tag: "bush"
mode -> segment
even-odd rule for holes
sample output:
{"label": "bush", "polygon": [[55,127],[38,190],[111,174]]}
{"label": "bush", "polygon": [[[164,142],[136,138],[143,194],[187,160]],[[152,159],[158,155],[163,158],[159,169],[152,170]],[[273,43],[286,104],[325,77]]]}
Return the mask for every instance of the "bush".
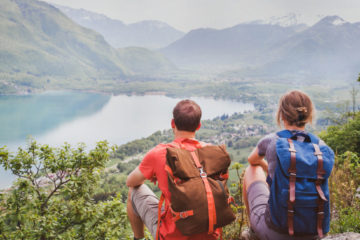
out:
{"label": "bush", "polygon": [[336,153],[341,154],[345,153],[346,151],[350,151],[356,153],[360,156],[360,112],[358,112],[343,125],[331,126],[325,131],[320,134],[320,136]]}
{"label": "bush", "polygon": [[243,165],[239,163],[235,163],[232,167],[231,171],[236,171],[237,181],[231,183],[231,187],[230,190],[231,194],[234,198],[235,202],[235,206],[231,206],[233,210],[236,215],[235,221],[229,225],[223,228],[223,235],[224,239],[231,240],[240,239],[241,234],[244,228],[248,226],[248,221],[245,204],[243,200],[243,185],[244,171],[240,171],[243,169]]}
{"label": "bush", "polygon": [[334,170],[333,168],[332,174],[329,180],[329,185],[331,193],[330,199],[331,203],[332,214],[331,231],[333,233],[349,232],[350,231],[360,232],[360,199],[357,193],[360,183],[360,158],[356,153],[350,152],[345,152],[344,154],[336,156]]}
{"label": "bush", "polygon": [[121,195],[96,203],[93,198],[95,190],[98,185],[100,173],[108,159],[108,146],[106,142],[99,142],[94,150],[88,153],[84,151],[85,146],[81,145],[74,149],[67,144],[60,148],[51,148],[46,145],[39,146],[35,141],[31,140],[26,149],[19,148],[18,152],[14,157],[4,148],[0,148],[0,163],[5,169],[10,171],[19,178],[7,193],[3,193],[0,199],[0,239],[24,239],[33,240],[72,239],[126,239],[132,234],[127,219],[125,206],[122,202]]}

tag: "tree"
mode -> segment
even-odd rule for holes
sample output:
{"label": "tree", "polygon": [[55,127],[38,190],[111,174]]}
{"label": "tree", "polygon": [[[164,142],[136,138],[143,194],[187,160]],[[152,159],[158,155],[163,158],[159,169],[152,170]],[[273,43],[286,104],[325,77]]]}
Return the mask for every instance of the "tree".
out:
{"label": "tree", "polygon": [[336,153],[341,154],[345,153],[346,151],[350,151],[355,153],[360,156],[360,112],[357,112],[353,119],[349,119],[346,123],[339,125],[333,126],[329,126],[327,130],[322,132],[320,136]]}
{"label": "tree", "polygon": [[108,144],[100,141],[94,149],[86,153],[84,144],[74,149],[67,144],[60,148],[52,148],[46,145],[39,145],[31,139],[26,149],[20,148],[15,156],[11,155],[5,148],[0,148],[0,163],[6,170],[10,170],[18,178],[14,185],[6,192],[1,195],[0,202],[1,213],[0,218],[0,239],[38,239],[42,240],[59,239],[125,239],[129,232],[125,208],[121,202],[121,195],[109,201],[96,203],[93,199],[94,191],[98,183],[100,173],[108,159]]}
{"label": "tree", "polygon": [[356,89],[355,86],[352,86],[352,90],[351,88],[350,92],[352,103],[352,116],[354,117],[357,110],[356,107],[356,102],[357,96],[359,92],[360,91]]}

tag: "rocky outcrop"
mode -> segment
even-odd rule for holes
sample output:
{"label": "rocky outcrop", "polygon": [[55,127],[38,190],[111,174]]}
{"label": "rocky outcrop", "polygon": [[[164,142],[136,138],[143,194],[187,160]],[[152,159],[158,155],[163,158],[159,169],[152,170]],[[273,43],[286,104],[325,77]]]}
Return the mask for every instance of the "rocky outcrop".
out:
{"label": "rocky outcrop", "polygon": [[359,233],[347,232],[349,233],[345,233],[330,235],[325,238],[322,239],[325,240],[360,240],[360,233]]}
{"label": "rocky outcrop", "polygon": [[[348,232],[344,233],[336,234],[332,235],[328,235],[327,237],[320,239],[323,240],[360,240],[360,233]],[[240,240],[260,240],[255,236],[254,232],[248,229],[246,229],[242,232]]]}

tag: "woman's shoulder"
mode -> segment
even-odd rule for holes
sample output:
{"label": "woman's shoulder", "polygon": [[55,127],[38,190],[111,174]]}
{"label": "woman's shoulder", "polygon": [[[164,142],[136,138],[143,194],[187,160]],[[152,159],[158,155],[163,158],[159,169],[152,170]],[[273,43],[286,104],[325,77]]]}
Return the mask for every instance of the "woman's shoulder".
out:
{"label": "woman's shoulder", "polygon": [[274,133],[270,133],[261,138],[259,142],[265,141],[269,141],[278,139],[279,138],[276,132],[272,132]]}
{"label": "woman's shoulder", "polygon": [[272,142],[277,142],[275,141],[279,138],[278,137],[276,133],[271,133],[267,135],[260,139],[257,145],[259,155],[265,155],[267,149],[269,145],[271,145]]}

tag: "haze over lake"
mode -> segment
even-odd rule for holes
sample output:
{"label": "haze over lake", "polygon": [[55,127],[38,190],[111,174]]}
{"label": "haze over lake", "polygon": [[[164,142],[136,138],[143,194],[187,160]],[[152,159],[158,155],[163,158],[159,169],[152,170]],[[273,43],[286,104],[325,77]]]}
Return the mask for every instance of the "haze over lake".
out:
{"label": "haze over lake", "polygon": [[[22,96],[0,96],[0,112],[1,116],[0,123],[0,146],[6,145],[11,151],[15,151],[17,147],[26,145],[26,137],[31,135],[37,142],[54,146],[60,146],[65,142],[75,145],[80,142],[85,143],[89,148],[93,147],[97,141],[106,140],[111,144],[120,145],[132,140],[148,136],[158,130],[169,129],[172,116],[172,110],[176,103],[182,99],[156,95],[134,96],[128,96],[124,95],[114,96],[92,93],[66,92],[50,92],[41,94]],[[191,98],[201,106],[203,113],[202,119],[211,119],[217,116],[239,112],[250,111],[254,109],[252,104],[223,100],[218,100],[206,98]],[[0,171],[0,188],[8,186],[13,178],[10,174]]]}

